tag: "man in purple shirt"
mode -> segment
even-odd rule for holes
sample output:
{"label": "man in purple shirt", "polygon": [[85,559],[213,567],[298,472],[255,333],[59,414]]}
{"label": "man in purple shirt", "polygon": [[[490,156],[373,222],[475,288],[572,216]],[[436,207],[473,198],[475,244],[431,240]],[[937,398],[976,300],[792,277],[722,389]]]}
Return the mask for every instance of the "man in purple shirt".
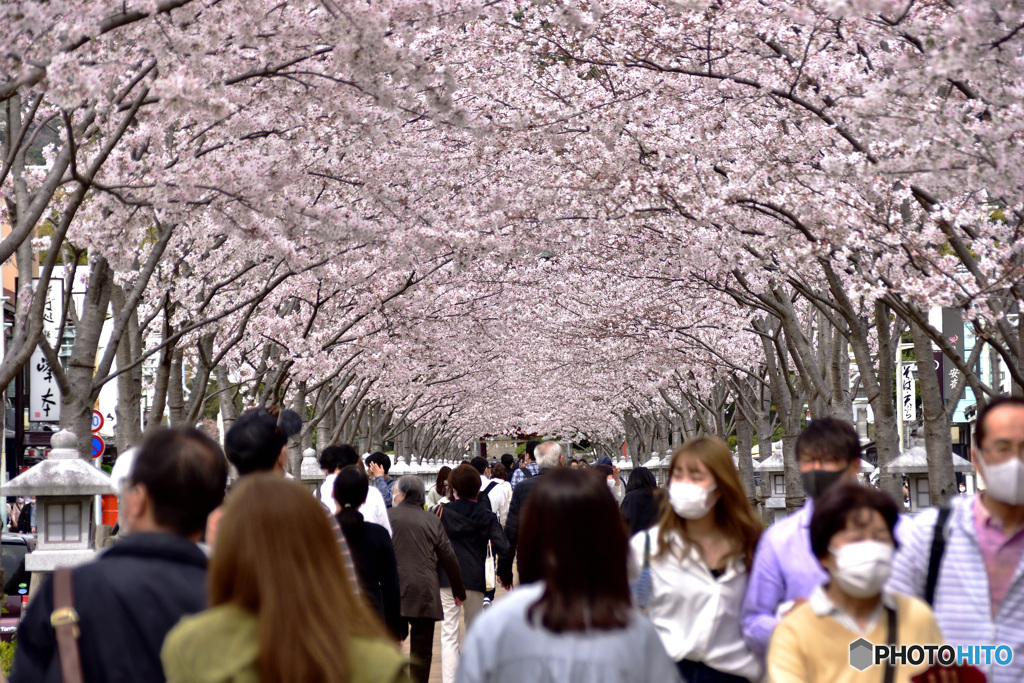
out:
{"label": "man in purple shirt", "polygon": [[829,487],[844,477],[857,478],[860,464],[860,443],[854,428],[848,423],[831,417],[811,421],[796,442],[796,453],[804,491],[809,499],[798,511],[770,527],[761,538],[755,556],[741,613],[741,623],[744,639],[751,650],[764,657],[774,628],[780,617],[797,603],[807,599],[814,588],[828,580],[828,575],[821,567],[811,549],[808,528],[813,511],[813,500]]}

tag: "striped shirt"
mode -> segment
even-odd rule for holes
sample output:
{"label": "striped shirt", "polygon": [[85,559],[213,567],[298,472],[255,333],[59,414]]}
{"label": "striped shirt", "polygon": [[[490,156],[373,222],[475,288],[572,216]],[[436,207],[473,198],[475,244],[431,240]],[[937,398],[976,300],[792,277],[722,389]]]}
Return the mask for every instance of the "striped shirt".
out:
{"label": "striped shirt", "polygon": [[[1015,656],[1010,666],[979,665],[990,683],[1018,683],[1024,680],[1024,656],[1016,656],[1024,650],[1024,562],[1018,560],[997,610],[993,614],[988,570],[974,520],[973,505],[980,504],[976,496],[952,500],[946,545],[939,571],[935,593],[934,612],[943,635],[948,643],[955,646],[988,645],[1008,645],[1013,649]],[[924,594],[932,541],[937,519],[937,509],[931,508],[902,523],[900,538],[901,546],[894,560],[893,571],[886,590],[922,598]]]}

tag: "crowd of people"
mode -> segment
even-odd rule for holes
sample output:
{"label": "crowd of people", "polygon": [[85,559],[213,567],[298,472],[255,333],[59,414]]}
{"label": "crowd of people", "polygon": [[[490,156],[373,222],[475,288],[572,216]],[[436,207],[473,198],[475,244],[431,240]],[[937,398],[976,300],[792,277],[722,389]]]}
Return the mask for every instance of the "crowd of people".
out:
{"label": "crowd of people", "polygon": [[[796,459],[807,499],[803,507],[766,529],[757,515],[725,442],[711,436],[682,443],[671,458],[664,487],[646,467],[635,468],[626,484],[610,460],[568,462],[558,442],[529,442],[518,464],[510,455],[493,464],[481,456],[441,470],[429,492],[416,475],[390,479],[390,458],[379,451],[361,459],[350,445],[326,447],[320,455],[326,481],[315,496],[286,475],[288,441],[302,426],[297,414],[253,409],[238,417],[221,446],[195,429],[168,429],[151,436],[136,450],[121,500],[118,541],[92,561],[39,587],[19,631],[11,681],[313,682],[429,680],[436,625],[439,621],[443,683],[535,681],[688,681],[692,683],[951,682],[1024,680],[1024,662],[977,658],[945,669],[904,658],[862,668],[851,665],[851,644],[861,639],[878,645],[1024,648],[1024,399],[1001,398],[979,412],[974,458],[985,489],[909,518],[889,495],[859,479],[860,441],[851,424],[830,418],[812,420],[796,441]],[[240,476],[228,488],[228,463]],[[510,593],[494,602],[499,584]]]}

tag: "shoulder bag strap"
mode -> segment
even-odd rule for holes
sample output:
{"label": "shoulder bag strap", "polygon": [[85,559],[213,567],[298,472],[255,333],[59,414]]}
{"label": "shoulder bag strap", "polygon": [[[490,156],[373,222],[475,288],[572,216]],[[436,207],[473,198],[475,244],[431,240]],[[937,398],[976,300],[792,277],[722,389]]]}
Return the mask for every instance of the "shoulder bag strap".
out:
{"label": "shoulder bag strap", "polygon": [[[887,636],[890,652],[896,647],[898,639],[897,624],[897,614],[895,609],[887,607],[885,609],[887,616]],[[893,683],[895,675],[895,671],[896,667],[892,665],[891,658],[884,664],[883,683]]]}
{"label": "shoulder bag strap", "polygon": [[486,495],[487,494],[494,488],[498,485],[498,481],[493,481],[489,483],[487,487],[482,493]]}
{"label": "shoulder bag strap", "polygon": [[946,532],[945,528],[951,512],[949,507],[943,505],[939,510],[931,544],[928,569],[923,599],[929,606],[933,606],[939,570],[946,543]]}
{"label": "shoulder bag strap", "polygon": [[80,634],[79,625],[79,617],[73,606],[72,573],[71,568],[58,568],[53,574],[54,610],[51,614],[51,624],[55,629],[62,674],[63,683],[82,683],[84,679],[79,651],[78,638]]}
{"label": "shoulder bag strap", "polygon": [[644,556],[643,569],[649,569],[650,565],[650,538],[649,529],[645,533]]}

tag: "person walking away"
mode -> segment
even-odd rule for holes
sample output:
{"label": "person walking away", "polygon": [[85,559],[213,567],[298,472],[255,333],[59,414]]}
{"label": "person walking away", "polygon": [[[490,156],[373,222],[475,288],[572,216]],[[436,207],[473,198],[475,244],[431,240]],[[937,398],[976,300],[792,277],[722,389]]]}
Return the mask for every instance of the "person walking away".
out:
{"label": "person walking away", "polygon": [[371,454],[366,458],[365,463],[372,482],[375,487],[381,494],[387,508],[393,507],[393,490],[394,480],[389,477],[389,473],[391,465],[391,460],[385,453],[378,451]]}
{"label": "person walking away", "polygon": [[1015,654],[1009,666],[984,665],[980,667],[991,683],[1019,683],[1024,677],[1024,637],[1024,399],[1001,396],[979,410],[972,456],[986,488],[971,496],[950,498],[945,509],[928,509],[901,524],[901,550],[897,553],[888,589],[921,598],[933,605],[938,624],[947,642],[954,646],[993,645],[1006,644]]}
{"label": "person walking away", "polygon": [[246,681],[368,683],[401,681],[405,660],[375,616],[351,590],[332,528],[318,501],[302,486],[265,472],[246,477],[234,488],[225,505],[221,537],[210,566],[210,609],[182,621],[168,635],[161,654],[169,683],[240,683]]}
{"label": "person walking away", "polygon": [[[343,444],[339,446],[327,446],[321,454],[320,461],[321,467],[325,474],[325,479],[320,488],[320,499],[332,512],[336,512],[334,497],[334,482],[337,475],[344,467],[355,466],[363,473],[364,477],[368,476],[354,448],[348,444]],[[358,510],[366,521],[381,526],[391,535],[392,531],[387,512],[388,508],[380,491],[375,487],[369,487],[365,501]]]}
{"label": "person walking away", "polygon": [[341,470],[334,480],[334,496],[338,509],[336,517],[348,544],[360,584],[360,592],[397,641],[405,638],[405,627],[401,619],[400,588],[396,558],[390,534],[380,525],[366,522],[359,510],[365,501],[369,485],[364,473],[357,465],[350,465]]}
{"label": "person walking away", "polygon": [[882,592],[890,573],[896,541],[893,532],[901,509],[887,493],[849,481],[832,486],[818,498],[809,526],[812,550],[829,577],[827,583],[817,586],[806,601],[789,612],[774,629],[768,652],[767,666],[769,683],[808,683],[818,681],[834,683],[874,683],[881,679],[907,683],[927,669],[927,663],[901,662],[887,674],[885,665],[859,670],[850,665],[851,644],[862,638],[876,644],[938,646],[944,643],[931,609],[918,598]]}
{"label": "person walking away", "polygon": [[503,527],[507,519],[508,509],[512,494],[512,486],[502,478],[492,477],[491,466],[483,456],[475,456],[470,463],[479,474],[481,483],[479,502],[484,505],[498,517],[499,524]]}
{"label": "person walking away", "polygon": [[832,485],[844,479],[857,480],[860,464],[860,440],[852,424],[831,417],[811,421],[797,439],[796,455],[801,474],[801,480],[807,500],[799,510],[773,525],[764,533],[758,547],[750,575],[750,585],[741,610],[741,622],[745,640],[753,652],[763,657],[773,630],[780,617],[799,602],[806,600],[814,588],[829,579],[811,551],[808,528],[816,499]]}
{"label": "person walking away", "polygon": [[401,596],[401,614],[408,625],[411,657],[410,672],[411,678],[418,683],[427,683],[430,671],[435,623],[443,617],[437,568],[438,562],[448,576],[456,604],[462,604],[467,598],[459,563],[440,519],[424,509],[425,496],[423,482],[415,475],[406,475],[397,480],[394,488],[395,504],[388,512],[393,531],[393,541],[398,567]]}
{"label": "person walking away", "polygon": [[648,613],[670,658],[675,661],[682,677],[692,683],[737,683],[760,680],[763,670],[762,659],[749,650],[743,639],[738,617],[747,583],[754,552],[762,527],[747,499],[726,443],[710,436],[685,442],[672,456],[669,467],[668,503],[656,527],[631,538],[632,566],[636,571],[648,563],[651,577]]}
{"label": "person walking away", "polygon": [[537,460],[536,464],[538,468],[536,475],[524,480],[518,485],[513,484],[513,496],[509,506],[509,513],[505,528],[505,534],[509,544],[509,552],[502,557],[498,566],[498,577],[503,586],[510,587],[513,579],[512,574],[512,567],[517,547],[519,519],[520,515],[534,488],[545,474],[554,469],[564,465],[564,457],[561,445],[553,441],[546,441],[536,446],[535,452]]}
{"label": "person walking away", "polygon": [[505,467],[507,474],[506,481],[511,482],[511,478],[517,466],[517,462],[515,456],[510,453],[505,453],[500,458],[500,463]]}
{"label": "person walking away", "polygon": [[19,518],[25,502],[25,498],[20,496],[15,499],[7,503],[6,508],[7,531],[14,533],[18,532],[19,528]]}
{"label": "person walking away", "polygon": [[650,622],[631,605],[627,576],[627,536],[614,499],[604,482],[592,473],[562,468],[552,469],[538,480],[523,515],[519,560],[522,585],[480,616],[468,630],[456,683],[518,683],[524,681],[557,681],[561,683],[673,683],[681,680]]}
{"label": "person walking away", "polygon": [[434,486],[426,494],[426,505],[428,509],[433,509],[444,499],[448,499],[448,482],[452,469],[447,466],[442,466],[438,472]]}
{"label": "person walking away", "polygon": [[[253,474],[267,472],[283,478],[289,478],[287,471],[288,460],[287,447],[288,440],[300,432],[302,425],[301,419],[295,411],[273,407],[268,410],[263,408],[247,410],[235,421],[224,437],[225,453],[229,462],[235,466],[240,478]],[[323,509],[334,528],[336,539],[341,549],[349,579],[353,586],[357,586],[355,570],[345,539],[333,515],[334,511],[330,503],[323,503]],[[215,546],[219,521],[223,511],[219,508],[210,514],[204,540],[211,550]]]}
{"label": "person walking away", "polygon": [[660,505],[663,498],[664,491],[658,488],[655,476],[645,467],[638,467],[630,475],[623,500],[620,507],[622,515],[628,526],[631,537],[637,533],[653,526],[657,521],[660,515]]}
{"label": "person walking away", "polygon": [[[85,683],[164,681],[164,675],[159,651],[166,635],[182,616],[199,612],[206,607],[207,557],[197,545],[205,527],[208,514],[222,502],[227,479],[227,462],[218,444],[194,428],[159,430],[141,444],[123,498],[121,522],[131,532],[92,561],[74,569],[71,575],[73,609],[77,613],[78,649]],[[19,630],[10,682],[15,683],[59,683],[62,679],[60,656],[51,617],[54,612],[54,588],[52,579],[46,579],[32,600]]]}
{"label": "person walking away", "polygon": [[535,448],[541,443],[535,440],[531,440],[526,443],[524,452],[520,458],[520,465],[513,473],[511,483],[513,490],[522,482],[539,474],[540,467],[535,460]]}
{"label": "person walking away", "polygon": [[454,683],[460,650],[460,617],[464,616],[466,629],[470,627],[482,610],[485,591],[485,564],[489,542],[492,546],[495,556],[499,557],[508,551],[508,544],[496,516],[477,501],[478,497],[482,497],[480,477],[475,466],[462,464],[452,472],[451,479],[455,500],[439,507],[437,513],[445,529],[459,563],[467,596],[463,605],[457,605],[446,575],[442,569],[440,574],[441,596],[443,615],[441,635],[442,683]]}
{"label": "person walking away", "polygon": [[34,534],[36,531],[35,523],[36,509],[35,497],[28,497],[22,505],[17,521],[17,532],[23,534]]}

